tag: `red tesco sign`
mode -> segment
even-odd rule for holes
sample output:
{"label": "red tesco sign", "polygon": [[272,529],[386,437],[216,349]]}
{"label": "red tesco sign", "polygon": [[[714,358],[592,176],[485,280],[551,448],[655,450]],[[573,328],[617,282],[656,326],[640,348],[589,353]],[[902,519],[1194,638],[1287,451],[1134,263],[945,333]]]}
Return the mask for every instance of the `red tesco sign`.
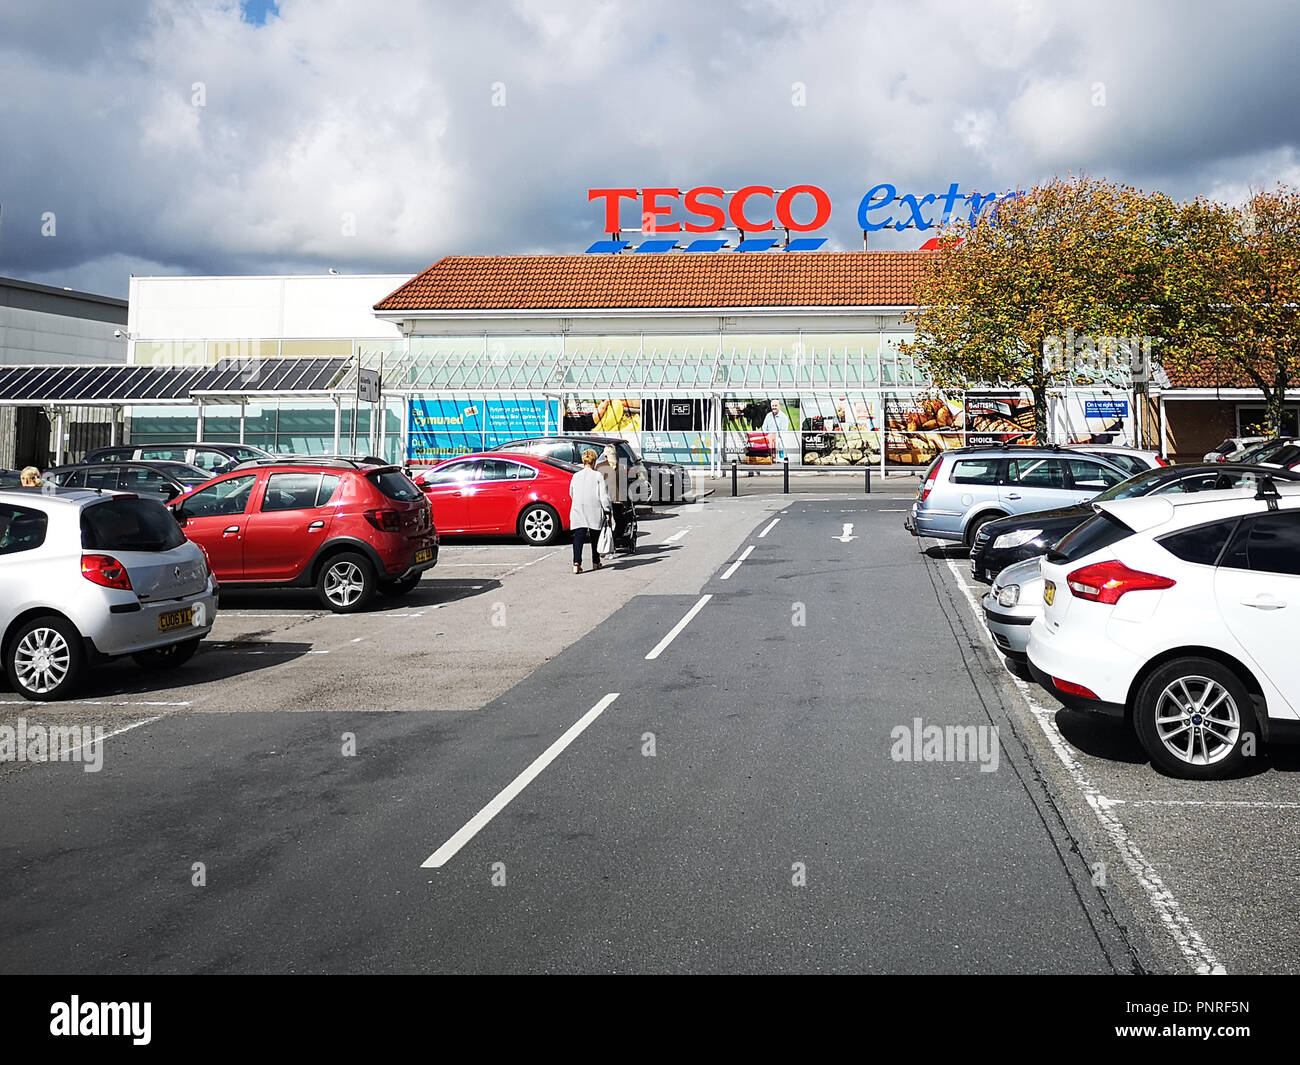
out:
{"label": "red tesco sign", "polygon": [[[826,192],[817,186],[803,184],[777,192],[771,186],[749,185],[729,194],[720,187],[704,186],[689,189],[683,194],[679,188],[623,188],[589,189],[588,201],[603,200],[605,205],[604,232],[621,233],[620,202],[625,199],[639,202],[642,233],[711,233],[725,228],[727,223],[744,232],[766,232],[778,227],[794,232],[814,231],[826,225],[831,215],[831,202]],[[801,223],[793,215],[794,200],[801,195],[811,197],[815,206],[814,218]],[[673,205],[679,205],[690,214],[685,218],[673,219]]]}

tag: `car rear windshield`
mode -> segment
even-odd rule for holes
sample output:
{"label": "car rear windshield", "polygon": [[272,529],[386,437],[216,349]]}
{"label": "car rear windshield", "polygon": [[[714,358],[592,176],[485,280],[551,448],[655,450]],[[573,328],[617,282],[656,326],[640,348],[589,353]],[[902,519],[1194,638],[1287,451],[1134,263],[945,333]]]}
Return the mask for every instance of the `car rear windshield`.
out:
{"label": "car rear windshield", "polygon": [[1133,530],[1111,514],[1101,511],[1065,536],[1047,555],[1048,562],[1071,562],[1105,548],[1131,535]]}
{"label": "car rear windshield", "polygon": [[173,549],[184,543],[186,538],[169,510],[158,501],[144,499],[114,498],[86,507],[82,513],[81,520],[83,548],[90,550],[159,552]]}
{"label": "car rear windshield", "polygon": [[399,471],[395,470],[370,473],[366,478],[373,484],[387,497],[394,500],[410,502],[423,499],[423,493],[412,481]]}
{"label": "car rear windshield", "polygon": [[1144,469],[1094,497],[1093,501],[1106,501],[1144,496],[1150,493],[1156,484],[1164,480],[1174,478],[1167,467]]}

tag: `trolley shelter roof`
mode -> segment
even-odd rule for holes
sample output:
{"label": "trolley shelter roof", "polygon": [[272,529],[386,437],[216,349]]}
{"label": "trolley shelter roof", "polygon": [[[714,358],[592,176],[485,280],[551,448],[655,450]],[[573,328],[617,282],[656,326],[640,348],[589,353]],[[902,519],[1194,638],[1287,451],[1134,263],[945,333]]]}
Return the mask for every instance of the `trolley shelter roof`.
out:
{"label": "trolley shelter roof", "polygon": [[0,366],[0,404],[23,406],[108,406],[186,404],[203,398],[280,397],[328,395],[348,373],[350,359],[336,358],[257,358],[224,360],[212,365],[194,366],[79,365],[75,366]]}

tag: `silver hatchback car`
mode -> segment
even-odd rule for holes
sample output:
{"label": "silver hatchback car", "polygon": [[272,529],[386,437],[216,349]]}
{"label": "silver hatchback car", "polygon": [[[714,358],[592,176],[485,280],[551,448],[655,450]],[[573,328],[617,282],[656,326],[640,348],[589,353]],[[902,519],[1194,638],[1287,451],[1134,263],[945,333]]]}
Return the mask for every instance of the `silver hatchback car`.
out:
{"label": "silver hatchback car", "polygon": [[0,489],[0,653],[11,686],[23,697],[40,701],[68,698],[92,663],[130,654],[145,667],[168,668],[188,661],[212,627],[217,607],[217,586],[200,547],[186,539],[170,512],[158,501],[127,494],[48,488]]}
{"label": "silver hatchback car", "polygon": [[914,535],[973,544],[981,526],[998,518],[1080,504],[1130,476],[1120,468],[1098,457],[1056,447],[988,446],[956,449],[939,454],[927,471],[903,526]]}

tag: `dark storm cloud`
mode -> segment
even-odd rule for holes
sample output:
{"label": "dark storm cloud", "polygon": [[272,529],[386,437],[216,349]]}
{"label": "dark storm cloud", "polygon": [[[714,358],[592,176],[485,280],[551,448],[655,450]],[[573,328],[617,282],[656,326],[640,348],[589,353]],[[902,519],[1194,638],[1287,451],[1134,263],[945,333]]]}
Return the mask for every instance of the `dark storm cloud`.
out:
{"label": "dark storm cloud", "polygon": [[[836,204],[830,235],[838,246],[859,246],[855,207],[866,188],[887,179],[904,191],[1000,190],[1080,169],[1183,196],[1241,197],[1250,186],[1300,178],[1294,57],[1300,50],[1300,18],[1284,3],[1050,3],[1040,0],[973,3],[685,2],[418,3],[413,0],[284,0],[265,25],[251,25],[234,0],[53,2],[0,12],[0,273],[123,293],[128,272],[276,272],[292,270],[416,270],[445,252],[574,251],[599,236],[600,210],[585,201],[588,187],[812,182],[828,188]],[[916,246],[917,232],[873,237],[873,246]],[[54,212],[56,235],[41,235],[45,212]]]}

